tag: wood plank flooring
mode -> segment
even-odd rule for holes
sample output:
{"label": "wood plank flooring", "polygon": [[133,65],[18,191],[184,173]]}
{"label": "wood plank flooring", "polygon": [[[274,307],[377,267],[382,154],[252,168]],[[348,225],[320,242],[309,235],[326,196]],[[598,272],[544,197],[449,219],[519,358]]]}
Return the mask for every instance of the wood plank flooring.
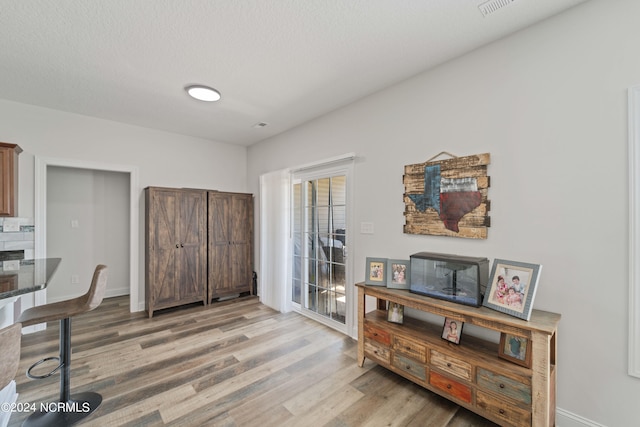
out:
{"label": "wood plank flooring", "polygon": [[[93,390],[103,395],[103,404],[81,424],[88,426],[172,426],[279,427],[318,426],[335,427],[368,426],[456,427],[469,426],[487,427],[496,425],[368,361],[361,369],[356,362],[356,341],[296,313],[281,314],[263,305],[256,298],[249,296],[205,306],[197,305],[157,312],[151,320],[145,313],[128,313],[129,297],[108,298],[95,310],[72,319],[71,393]],[[48,323],[47,330],[23,336],[20,369],[16,379],[20,402],[37,403],[58,400],[59,375],[43,380],[29,380],[24,373],[28,366],[45,356],[56,355],[58,350],[58,322]],[[19,426],[28,414],[14,413],[8,425]],[[37,373],[47,372],[46,366]]]}

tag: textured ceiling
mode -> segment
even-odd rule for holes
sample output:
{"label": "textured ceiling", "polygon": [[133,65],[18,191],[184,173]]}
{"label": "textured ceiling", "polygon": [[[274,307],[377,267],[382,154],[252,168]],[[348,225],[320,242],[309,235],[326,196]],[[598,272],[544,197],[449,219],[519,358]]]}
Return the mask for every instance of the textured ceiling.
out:
{"label": "textured ceiling", "polygon": [[[585,0],[517,0],[485,18],[478,7],[484,0],[97,0],[0,0],[0,98],[228,143],[248,145],[284,131],[551,16]],[[222,100],[214,104],[190,100],[182,88],[194,83],[216,87],[222,94]],[[268,123],[264,128],[253,127],[258,122]]]}

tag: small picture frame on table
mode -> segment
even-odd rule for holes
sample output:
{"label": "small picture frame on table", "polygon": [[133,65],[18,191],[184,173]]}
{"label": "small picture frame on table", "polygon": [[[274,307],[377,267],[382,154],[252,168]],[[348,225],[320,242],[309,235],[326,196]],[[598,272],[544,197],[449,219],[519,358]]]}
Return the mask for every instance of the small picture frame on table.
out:
{"label": "small picture frame on table", "polygon": [[442,338],[446,340],[455,344],[460,344],[461,335],[464,324],[465,323],[454,319],[446,317],[443,327]]}
{"label": "small picture frame on table", "polygon": [[387,277],[386,272],[387,258],[380,258],[366,257],[366,265],[365,276],[366,274],[365,284],[369,285],[378,286],[387,286]]}
{"label": "small picture frame on table", "polygon": [[387,287],[395,289],[410,289],[410,260],[403,260],[389,259],[387,262]]}
{"label": "small picture frame on table", "polygon": [[501,333],[499,349],[499,357],[519,365],[529,368],[531,367],[531,342],[526,338],[507,333]]}
{"label": "small picture frame on table", "polygon": [[490,280],[483,302],[483,306],[529,321],[531,315],[535,295],[542,266],[537,264],[533,264],[499,259],[495,259],[492,268],[490,276]]}
{"label": "small picture frame on table", "polygon": [[387,313],[388,321],[394,323],[402,324],[403,320],[404,306],[398,303],[393,302],[389,302],[388,307]]}

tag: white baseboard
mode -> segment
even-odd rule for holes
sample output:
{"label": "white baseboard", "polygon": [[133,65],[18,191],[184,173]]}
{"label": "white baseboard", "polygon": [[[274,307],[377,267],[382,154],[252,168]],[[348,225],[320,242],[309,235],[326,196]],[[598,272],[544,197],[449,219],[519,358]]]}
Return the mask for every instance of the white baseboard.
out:
{"label": "white baseboard", "polygon": [[[117,297],[118,296],[130,295],[130,289],[128,288],[119,288],[121,289],[117,289],[107,290],[105,293],[105,298]],[[137,312],[144,311],[146,310],[146,304],[144,300],[142,301],[138,301],[137,308],[138,309],[132,309]]]}
{"label": "white baseboard", "polygon": [[606,427],[606,426],[590,420],[560,408],[556,408],[556,426],[559,427]]}
{"label": "white baseboard", "polygon": [[144,301],[142,301],[138,303],[138,307],[137,311],[144,311],[146,310],[146,306]]}
{"label": "white baseboard", "polygon": [[127,286],[126,288],[108,289],[106,289],[105,294],[105,298],[109,298],[114,297],[128,295],[130,294],[130,290]]}
{"label": "white baseboard", "polygon": [[[118,297],[117,296],[129,295],[129,288],[106,289],[104,298]],[[72,299],[84,295],[81,293],[79,294],[74,294],[55,297],[47,299],[47,303],[53,303],[66,300]]]}

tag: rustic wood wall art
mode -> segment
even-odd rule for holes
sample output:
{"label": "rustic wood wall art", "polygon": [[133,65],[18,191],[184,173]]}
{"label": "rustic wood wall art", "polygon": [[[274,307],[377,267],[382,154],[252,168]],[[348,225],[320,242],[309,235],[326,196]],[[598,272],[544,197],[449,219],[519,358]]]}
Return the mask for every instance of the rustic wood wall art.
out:
{"label": "rustic wood wall art", "polygon": [[[405,206],[405,218],[404,233],[412,234],[436,235],[478,239],[486,239],[490,220],[488,213],[491,204],[487,198],[490,181],[487,175],[487,165],[491,162],[489,153],[460,157],[456,157],[443,152],[424,163],[405,166],[403,180],[405,188],[404,198]],[[432,160],[446,154],[454,158],[440,160]]]}

